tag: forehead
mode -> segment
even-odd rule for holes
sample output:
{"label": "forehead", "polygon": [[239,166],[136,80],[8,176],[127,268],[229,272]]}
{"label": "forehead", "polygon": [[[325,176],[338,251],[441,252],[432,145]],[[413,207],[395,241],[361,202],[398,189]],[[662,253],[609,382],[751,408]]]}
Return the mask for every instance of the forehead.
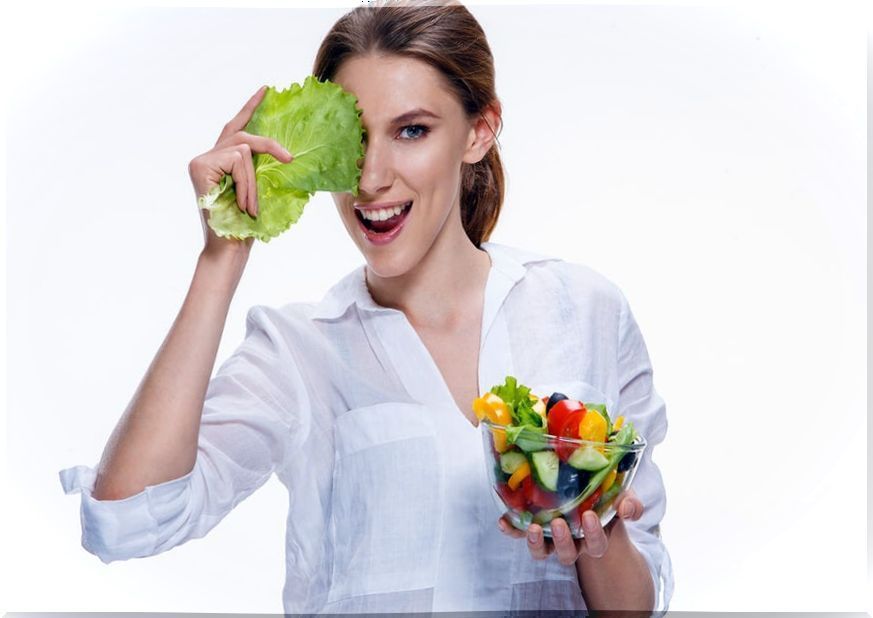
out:
{"label": "forehead", "polygon": [[454,94],[450,90],[444,77],[435,69],[426,63],[416,59],[393,55],[369,55],[354,57],[345,61],[337,72],[333,80],[358,98],[358,107],[363,110],[362,117],[364,124],[371,127],[390,122],[394,118],[415,108],[424,108],[442,117],[461,116],[463,111]]}

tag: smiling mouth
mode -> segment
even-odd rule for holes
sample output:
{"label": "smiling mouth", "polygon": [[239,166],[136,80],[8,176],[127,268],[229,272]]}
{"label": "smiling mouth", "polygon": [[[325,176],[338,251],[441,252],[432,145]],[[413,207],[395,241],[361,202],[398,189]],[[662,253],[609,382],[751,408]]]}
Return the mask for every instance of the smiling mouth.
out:
{"label": "smiling mouth", "polygon": [[355,209],[355,214],[365,229],[375,234],[385,234],[389,233],[399,226],[408,215],[412,207],[412,200],[403,205],[390,209],[373,210]]}

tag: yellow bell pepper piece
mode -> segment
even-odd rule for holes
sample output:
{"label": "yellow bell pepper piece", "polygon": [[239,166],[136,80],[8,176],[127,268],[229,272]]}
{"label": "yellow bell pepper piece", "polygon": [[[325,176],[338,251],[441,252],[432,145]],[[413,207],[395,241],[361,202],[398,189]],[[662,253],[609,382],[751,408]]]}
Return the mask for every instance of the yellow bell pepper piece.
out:
{"label": "yellow bell pepper piece", "polygon": [[511,423],[511,415],[505,402],[498,396],[490,392],[474,400],[473,405],[473,410],[479,420],[486,418],[494,424],[507,425]]}
{"label": "yellow bell pepper piece", "polygon": [[516,490],[525,478],[531,474],[531,469],[529,463],[525,461],[510,477],[507,482],[507,485],[514,491]]}
{"label": "yellow bell pepper piece", "polygon": [[497,452],[502,453],[506,451],[509,447],[507,440],[506,434],[505,430],[494,428],[492,427],[491,429],[493,437],[494,447]]}
{"label": "yellow bell pepper piece", "polygon": [[535,402],[532,407],[533,411],[540,415],[543,421],[543,427],[548,427],[547,418],[546,404],[540,399],[532,395],[531,397]]}
{"label": "yellow bell pepper piece", "polygon": [[621,428],[624,422],[624,418],[623,416],[619,416],[616,420],[613,425],[613,431],[616,431]]}
{"label": "yellow bell pepper piece", "polygon": [[580,423],[579,430],[580,439],[597,442],[605,442],[607,435],[607,423],[604,417],[594,409],[587,411]]}
{"label": "yellow bell pepper piece", "polygon": [[613,469],[605,478],[601,486],[602,492],[607,492],[613,485],[617,477],[617,470]]}

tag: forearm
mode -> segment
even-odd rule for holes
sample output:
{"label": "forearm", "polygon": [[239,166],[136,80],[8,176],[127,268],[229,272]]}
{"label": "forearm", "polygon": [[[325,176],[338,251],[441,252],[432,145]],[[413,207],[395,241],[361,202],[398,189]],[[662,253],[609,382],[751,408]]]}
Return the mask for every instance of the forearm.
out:
{"label": "forearm", "polygon": [[98,499],[120,499],[142,491],[145,487],[177,478],[191,471],[195,462],[201,413],[207,389],[230,304],[245,265],[247,255],[217,258],[201,255],[187,295],[175,321],[108,442],[100,464],[93,496]]}
{"label": "forearm", "polygon": [[586,554],[581,555],[575,563],[582,593],[589,610],[631,610],[643,612],[650,612],[654,609],[655,595],[651,574],[646,561],[633,544],[621,519],[616,517],[609,533],[609,540],[606,553],[601,558],[594,558]]}

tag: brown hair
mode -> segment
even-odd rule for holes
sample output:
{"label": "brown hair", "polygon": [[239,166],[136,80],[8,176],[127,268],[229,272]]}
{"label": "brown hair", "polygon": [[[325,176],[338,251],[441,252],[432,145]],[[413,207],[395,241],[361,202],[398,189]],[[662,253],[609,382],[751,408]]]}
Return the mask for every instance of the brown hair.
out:
{"label": "brown hair", "polygon": [[[457,2],[384,2],[380,4],[357,7],[339,19],[325,37],[316,56],[313,73],[319,80],[333,79],[341,64],[349,58],[370,53],[386,53],[410,57],[426,62],[443,75],[470,118],[479,115],[486,106],[497,102],[492,54],[481,26],[469,11]],[[461,216],[464,229],[476,247],[488,239],[498,219],[505,191],[505,176],[496,141],[483,158],[475,164],[462,163],[461,192]]]}

